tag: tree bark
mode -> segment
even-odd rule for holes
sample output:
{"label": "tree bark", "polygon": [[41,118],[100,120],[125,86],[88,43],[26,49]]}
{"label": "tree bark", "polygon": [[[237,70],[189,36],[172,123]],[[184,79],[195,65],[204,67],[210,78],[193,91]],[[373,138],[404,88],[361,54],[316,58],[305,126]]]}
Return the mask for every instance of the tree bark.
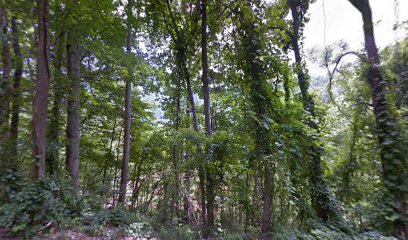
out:
{"label": "tree bark", "polygon": [[362,14],[365,45],[369,65],[367,73],[367,79],[372,91],[372,102],[377,128],[378,139],[380,147],[380,154],[382,166],[383,183],[388,192],[388,196],[395,202],[392,205],[396,214],[400,217],[392,221],[394,229],[394,234],[399,240],[408,239],[408,226],[407,221],[408,217],[407,208],[407,192],[406,188],[408,179],[406,166],[408,165],[406,156],[402,151],[404,146],[402,144],[405,140],[400,134],[398,122],[392,114],[386,98],[386,91],[385,82],[380,67],[380,60],[374,34],[374,29],[372,19],[372,15],[369,0],[349,0],[349,2]]}
{"label": "tree bark", "polygon": [[37,180],[43,178],[45,174],[46,139],[47,110],[48,102],[48,93],[50,81],[49,60],[49,49],[48,26],[48,0],[37,0],[38,26],[37,64],[37,74],[35,84],[35,93],[33,101],[32,137],[32,155],[33,159],[31,176],[33,180]]}
{"label": "tree bark", "polygon": [[69,86],[67,100],[67,119],[66,134],[67,138],[66,155],[66,165],[71,176],[75,192],[78,193],[79,187],[79,178],[80,156],[80,93],[81,89],[80,68],[81,61],[80,57],[79,46],[77,38],[72,31],[68,33],[67,54],[67,66],[69,81]]}
{"label": "tree bark", "polygon": [[[125,124],[124,131],[124,139],[123,156],[121,176],[121,180],[118,203],[125,203],[126,199],[127,186],[128,180],[129,170],[130,146],[131,137],[132,103],[132,90],[131,75],[129,70],[130,77],[129,75],[126,81],[125,108],[124,120]],[[126,51],[131,54],[132,34],[132,26],[130,18],[131,18],[132,14],[133,0],[129,0],[127,8],[127,32],[128,30],[127,37],[127,44]]]}
{"label": "tree bark", "polygon": [[10,132],[10,155],[14,160],[18,160],[18,152],[17,148],[18,142],[18,133],[19,119],[21,99],[21,95],[20,84],[22,76],[23,70],[23,60],[20,48],[19,39],[19,34],[17,20],[14,16],[12,19],[13,47],[15,56],[15,70],[13,83],[12,94],[12,114]]}

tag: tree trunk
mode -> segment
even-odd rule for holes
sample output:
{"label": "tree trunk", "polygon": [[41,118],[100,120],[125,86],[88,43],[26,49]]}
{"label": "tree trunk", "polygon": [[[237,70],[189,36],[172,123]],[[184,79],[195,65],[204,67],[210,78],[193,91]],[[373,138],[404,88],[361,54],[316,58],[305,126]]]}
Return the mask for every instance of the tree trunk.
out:
{"label": "tree trunk", "polygon": [[46,159],[47,170],[48,174],[52,175],[56,174],[57,166],[58,168],[59,153],[60,143],[59,139],[60,133],[60,120],[61,106],[64,95],[64,90],[62,80],[63,76],[62,67],[62,58],[64,50],[65,42],[65,34],[61,33],[57,40],[57,45],[54,58],[54,72],[55,70],[53,89],[54,89],[53,104],[51,111],[51,114],[48,126],[47,136],[48,144]]}
{"label": "tree trunk", "polygon": [[71,175],[75,192],[78,193],[79,187],[79,178],[80,156],[80,94],[81,88],[80,69],[81,59],[80,61],[79,45],[77,42],[77,38],[72,32],[68,33],[67,54],[67,66],[69,81],[69,87],[67,99],[67,121],[66,134],[67,138],[66,155],[66,165]]}
{"label": "tree trunk", "polygon": [[242,30],[242,46],[246,57],[244,71],[247,75],[246,80],[250,88],[250,99],[255,117],[254,129],[252,133],[255,140],[255,151],[257,160],[261,163],[264,170],[263,204],[261,233],[268,234],[272,232],[272,217],[274,186],[274,165],[272,157],[272,146],[270,132],[269,128],[262,123],[269,124],[268,117],[273,110],[272,99],[271,99],[269,86],[264,76],[264,67],[258,59],[261,49],[259,31],[254,21],[255,17],[252,9],[248,2],[246,9],[240,12],[240,18]]}
{"label": "tree trunk", "polygon": [[[180,46],[177,48],[179,60],[179,66],[180,74],[183,75],[186,81],[188,97],[188,100],[190,104],[193,121],[193,128],[198,134],[199,132],[197,114],[196,108],[195,106],[194,95],[191,84],[189,70],[188,72],[187,64],[185,58],[185,54],[184,43],[181,42],[176,45]],[[198,168],[199,182],[199,186],[201,197],[201,203],[202,217],[204,225],[206,227],[207,215],[206,199],[205,188],[205,173],[204,168],[200,165]],[[200,152],[200,147],[201,146],[197,145],[197,151]],[[177,39],[181,39],[180,35]]]}
{"label": "tree trunk", "polygon": [[[190,215],[191,207],[189,196],[191,188],[191,170],[189,169],[188,168],[186,172],[184,175],[184,187],[185,191],[183,195],[183,211],[184,217],[183,222],[186,224],[190,224],[192,216]],[[189,149],[186,149],[185,156],[185,161],[188,162],[191,160],[191,153]]]}
{"label": "tree trunk", "polygon": [[[128,181],[129,169],[130,147],[131,135],[132,106],[132,90],[131,75],[129,70],[129,75],[126,81],[125,107],[124,122],[125,122],[124,133],[124,139],[123,156],[121,176],[121,180],[118,203],[125,203],[126,199],[127,185]],[[131,54],[132,34],[132,26],[130,18],[131,18],[132,14],[133,1],[129,0],[127,8],[127,29],[128,33],[127,34],[127,44],[126,51]]]}
{"label": "tree trunk", "polygon": [[132,194],[132,201],[131,206],[133,210],[135,207],[135,203],[137,203],[138,202],[139,194],[142,184],[140,180],[141,171],[142,169],[142,165],[146,156],[146,151],[143,147],[141,159],[138,165],[136,166],[135,164],[135,170],[137,167],[137,171],[134,177],[136,179],[134,183]]}
{"label": "tree trunk", "polygon": [[[8,24],[7,13],[3,2],[1,0],[0,4],[1,30],[2,58],[3,69],[2,70],[3,74],[2,78],[0,82],[0,158],[6,158],[10,155],[9,152],[9,124],[10,102],[10,84],[11,62],[11,57],[9,45],[8,34]],[[3,159],[5,163],[11,159]]]}
{"label": "tree trunk", "polygon": [[264,234],[269,234],[273,231],[272,218],[274,191],[274,162],[272,154],[273,152],[269,127],[263,125],[269,123],[268,118],[274,109],[273,108],[271,95],[269,93],[271,89],[264,76],[264,67],[262,62],[258,60],[259,55],[262,48],[259,33],[259,28],[257,32],[257,26],[253,20],[255,17],[250,6],[248,4],[247,9],[250,16],[245,16],[242,12],[243,22],[243,28],[245,33],[243,36],[243,46],[245,50],[246,60],[246,66],[244,72],[248,73],[247,81],[250,88],[250,98],[252,105],[252,109],[255,114],[256,121],[254,125],[253,136],[255,140],[255,150],[257,161],[261,162],[259,170],[264,172],[263,197],[263,201],[261,223],[261,232]]}
{"label": "tree trunk", "polygon": [[13,16],[12,21],[13,45],[14,52],[15,56],[15,70],[13,83],[12,94],[12,113],[10,133],[10,155],[14,160],[18,160],[18,152],[17,148],[18,140],[18,135],[19,117],[20,111],[21,95],[20,84],[22,76],[23,70],[23,60],[22,55],[20,50],[19,39],[19,35],[17,23],[17,19]]}
{"label": "tree trunk", "polygon": [[47,109],[48,103],[48,93],[50,81],[49,62],[49,50],[48,27],[48,0],[37,0],[38,26],[38,33],[37,56],[37,74],[35,84],[35,93],[33,101],[32,137],[32,156],[33,158],[31,175],[33,180],[37,180],[44,177],[45,173],[46,140]]}
{"label": "tree trunk", "polygon": [[[210,95],[209,83],[208,74],[208,67],[207,44],[207,0],[202,0],[201,2],[202,6],[201,10],[202,16],[202,27],[201,31],[202,35],[202,82],[203,86],[204,106],[205,125],[206,131],[206,135],[211,138],[212,134],[211,119],[210,106],[211,108]],[[207,188],[207,223],[205,237],[207,237],[214,230],[215,212],[215,183],[214,174],[210,167],[206,168]],[[207,146],[206,155],[208,159],[206,160],[212,163],[212,155],[210,147],[211,146]]]}
{"label": "tree trunk", "polygon": [[[322,146],[317,143],[317,136],[313,136],[307,150],[310,160],[308,165],[309,171],[309,181],[311,185],[311,192],[312,206],[318,217],[325,221],[338,219],[338,212],[332,207],[330,190],[324,178],[321,162]],[[300,26],[303,20],[304,11],[306,10],[302,0],[288,0],[292,15],[292,24],[293,28],[292,45],[295,56],[296,68],[298,82],[301,92],[304,110],[308,116],[306,124],[318,133],[320,132],[318,125],[314,122],[315,116],[315,104],[313,98],[309,93],[309,78],[303,70],[303,65],[299,42],[301,37],[299,33],[301,29]]]}
{"label": "tree trunk", "polygon": [[116,149],[116,153],[115,168],[114,174],[113,191],[113,200],[112,205],[115,206],[116,196],[116,189],[117,181],[118,169],[119,157],[120,145],[122,140],[122,136],[120,133],[119,137],[118,142]]}
{"label": "tree trunk", "polygon": [[406,195],[407,195],[406,185],[408,179],[406,166],[408,165],[406,155],[402,152],[404,140],[399,129],[398,122],[392,114],[386,98],[386,89],[385,82],[382,75],[381,69],[379,68],[380,60],[374,34],[374,29],[372,19],[372,14],[369,1],[353,0],[349,0],[352,5],[362,14],[365,45],[365,49],[367,53],[369,66],[367,73],[367,79],[372,91],[372,102],[377,128],[378,139],[380,147],[380,153],[383,175],[383,184],[388,191],[388,195],[394,202],[392,205],[399,217],[393,221],[394,234],[399,240],[408,239],[408,227],[406,219],[408,219]]}
{"label": "tree trunk", "polygon": [[108,165],[109,161],[112,160],[113,154],[112,150],[113,146],[113,142],[115,138],[115,133],[117,125],[116,120],[116,118],[115,117],[114,125],[112,129],[110,142],[109,147],[108,157],[105,160],[103,172],[103,179],[102,183],[104,184],[106,180],[106,177]]}

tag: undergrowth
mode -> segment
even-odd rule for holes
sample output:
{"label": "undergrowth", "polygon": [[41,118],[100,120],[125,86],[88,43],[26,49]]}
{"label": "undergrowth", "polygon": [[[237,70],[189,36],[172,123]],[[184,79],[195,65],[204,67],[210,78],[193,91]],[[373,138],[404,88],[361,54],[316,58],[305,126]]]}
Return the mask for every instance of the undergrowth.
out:
{"label": "undergrowth", "polygon": [[[1,203],[0,212],[0,227],[8,229],[12,233],[28,239],[41,238],[48,235],[67,230],[74,230],[89,236],[98,236],[104,239],[117,239],[122,237],[145,238],[154,237],[158,239],[175,240],[191,240],[200,238],[201,234],[197,229],[191,226],[179,224],[175,225],[165,224],[153,218],[128,210],[121,206],[110,208],[104,208],[102,198],[94,195],[86,195],[77,197],[72,188],[69,179],[47,178],[37,182],[32,182],[25,179],[16,171],[8,169],[0,177],[0,199]],[[373,230],[359,232],[350,228],[346,231],[335,224],[327,225],[316,222],[308,231],[301,231],[297,229],[288,227],[283,224],[276,226],[272,239],[281,240],[390,240],[395,238],[384,236]],[[252,231],[248,233],[242,233],[219,228],[213,235],[212,239],[238,240],[253,239],[259,238],[259,233]]]}

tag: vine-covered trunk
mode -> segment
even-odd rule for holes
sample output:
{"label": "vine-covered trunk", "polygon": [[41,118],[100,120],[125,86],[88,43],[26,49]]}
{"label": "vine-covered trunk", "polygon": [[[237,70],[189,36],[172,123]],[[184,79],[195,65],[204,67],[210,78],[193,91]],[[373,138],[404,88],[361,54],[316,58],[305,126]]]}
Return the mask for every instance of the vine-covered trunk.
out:
{"label": "vine-covered trunk", "polygon": [[[325,221],[337,219],[338,215],[336,210],[333,206],[330,191],[324,177],[321,164],[322,146],[318,141],[317,136],[312,136],[312,138],[307,151],[309,160],[308,162],[309,182],[311,186],[311,194],[312,206],[318,217]],[[298,84],[301,91],[303,106],[305,111],[308,116],[307,121],[307,125],[312,129],[319,133],[319,127],[315,122],[316,115],[315,112],[315,104],[313,98],[309,93],[309,78],[303,69],[303,65],[299,42],[301,37],[299,33],[301,29],[300,29],[303,19],[304,11],[306,11],[303,1],[299,0],[288,0],[292,15],[292,24],[293,28],[292,45],[295,56],[296,68]]]}
{"label": "vine-covered trunk", "polygon": [[374,29],[372,19],[372,14],[369,1],[349,0],[352,5],[359,10],[362,15],[365,44],[365,49],[367,54],[369,66],[367,73],[367,79],[372,91],[372,104],[376,122],[378,138],[380,149],[383,177],[383,182],[384,186],[388,191],[386,195],[394,202],[390,204],[394,209],[394,211],[399,216],[393,220],[394,234],[399,240],[408,239],[408,223],[407,202],[406,198],[407,194],[407,159],[406,154],[402,152],[402,144],[407,141],[400,134],[398,122],[392,114],[386,98],[386,91],[385,82],[380,67],[380,60],[374,34]]}
{"label": "vine-covered trunk", "polygon": [[32,158],[33,158],[31,175],[32,179],[37,180],[44,177],[45,173],[46,140],[47,109],[48,103],[48,93],[50,81],[49,60],[49,49],[48,26],[48,0],[37,0],[38,32],[37,57],[37,74],[35,82],[35,93],[33,101],[32,137]]}
{"label": "vine-covered trunk", "polygon": [[261,222],[261,230],[263,234],[267,234],[271,233],[273,229],[272,222],[272,216],[274,189],[274,171],[273,152],[270,133],[270,127],[266,125],[270,123],[269,117],[273,110],[272,100],[269,91],[270,86],[265,77],[265,69],[262,63],[259,59],[259,55],[262,49],[260,43],[259,30],[257,25],[252,21],[255,17],[253,11],[249,3],[246,7],[245,11],[240,12],[240,19],[242,26],[242,46],[244,50],[245,58],[245,65],[243,70],[247,76],[245,80],[250,87],[250,92],[249,92],[252,110],[255,115],[254,128],[252,134],[255,140],[255,153],[256,161],[260,162],[260,168],[263,173],[264,180],[262,213]]}

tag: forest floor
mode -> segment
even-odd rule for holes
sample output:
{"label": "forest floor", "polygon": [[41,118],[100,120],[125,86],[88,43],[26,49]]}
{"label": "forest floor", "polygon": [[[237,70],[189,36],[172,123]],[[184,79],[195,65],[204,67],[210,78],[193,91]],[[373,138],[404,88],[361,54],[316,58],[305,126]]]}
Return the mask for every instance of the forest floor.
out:
{"label": "forest floor", "polygon": [[0,228],[0,240],[18,240],[23,238],[20,237],[12,236],[9,232],[9,231],[3,228]]}
{"label": "forest floor", "polygon": [[[53,240],[62,240],[60,239],[67,240],[107,240],[106,236],[90,236],[87,234],[80,231],[71,229],[72,230],[57,231],[53,233],[46,234],[42,234],[37,236],[32,236],[36,239]],[[13,236],[8,230],[4,229],[0,229],[0,240],[20,240],[24,239],[23,237],[19,236]],[[109,239],[122,240],[156,240],[159,238],[153,237],[149,238],[131,237],[125,237],[118,235],[117,236],[113,236]]]}
{"label": "forest floor", "polygon": [[[82,232],[75,230],[68,230],[60,232],[59,232],[52,234],[45,235],[42,239],[51,240],[57,240],[61,239],[68,240],[79,240],[77,239],[86,240],[103,240],[108,239],[104,236],[90,236]],[[129,237],[125,237],[117,235],[109,239],[126,240],[148,240],[146,239],[156,240],[156,238],[147,238]]]}

